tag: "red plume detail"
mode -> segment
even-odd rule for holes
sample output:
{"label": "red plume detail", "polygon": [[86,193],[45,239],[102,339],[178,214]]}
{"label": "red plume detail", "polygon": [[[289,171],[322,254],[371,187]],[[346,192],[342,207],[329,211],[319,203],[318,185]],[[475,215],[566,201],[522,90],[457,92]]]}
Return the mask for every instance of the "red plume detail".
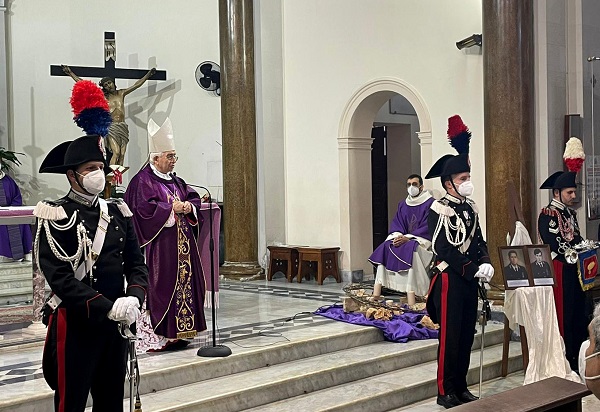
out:
{"label": "red plume detail", "polygon": [[564,161],[567,168],[570,172],[573,172],[578,173],[581,169],[584,162],[584,159],[580,158],[571,158],[569,159],[565,159]]}
{"label": "red plume detail", "polygon": [[464,123],[459,115],[454,115],[448,119],[448,127],[447,136],[451,139],[463,132],[468,131],[468,127]]}
{"label": "red plume detail", "polygon": [[70,100],[74,117],[77,117],[84,109],[99,108],[108,111],[109,109],[107,101],[102,90],[94,82],[87,80],[82,80],[76,82],[73,88]]}

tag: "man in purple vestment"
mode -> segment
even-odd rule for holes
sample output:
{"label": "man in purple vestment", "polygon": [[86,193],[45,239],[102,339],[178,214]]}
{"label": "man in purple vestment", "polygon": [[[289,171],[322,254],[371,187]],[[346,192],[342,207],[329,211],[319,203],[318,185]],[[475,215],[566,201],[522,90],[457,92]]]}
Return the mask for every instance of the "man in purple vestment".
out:
{"label": "man in purple vestment", "polygon": [[168,118],[160,128],[151,119],[148,126],[150,152],[149,163],[133,177],[125,193],[125,200],[132,211],[134,226],[141,246],[144,250],[149,271],[149,281],[145,311],[138,322],[138,335],[141,339],[137,344],[138,352],[155,351],[185,347],[189,339],[206,329],[203,307],[206,288],[197,240],[197,235],[202,224],[200,195],[172,172],[177,160],[170,120]]}
{"label": "man in purple vestment", "polygon": [[[30,226],[22,224],[23,225],[0,225],[0,263],[25,259],[26,260],[31,260],[32,242],[32,238]],[[13,206],[22,206],[22,199],[20,190],[16,183],[11,177],[0,170],[0,207]]]}
{"label": "man in purple vestment", "polygon": [[407,177],[407,185],[408,197],[399,204],[397,212],[390,226],[389,234],[385,242],[378,246],[368,260],[377,267],[374,291],[374,296],[379,296],[381,292],[381,286],[403,292],[414,291],[416,295],[423,296],[427,294],[429,283],[427,269],[433,255],[430,250],[431,238],[428,232],[427,219],[430,207],[434,200],[429,192],[423,190],[423,181],[421,176],[414,174]]}

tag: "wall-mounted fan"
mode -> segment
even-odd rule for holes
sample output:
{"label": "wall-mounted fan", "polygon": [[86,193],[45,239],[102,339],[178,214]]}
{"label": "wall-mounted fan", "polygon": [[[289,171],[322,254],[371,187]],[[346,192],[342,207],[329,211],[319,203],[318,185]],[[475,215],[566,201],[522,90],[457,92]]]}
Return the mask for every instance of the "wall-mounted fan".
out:
{"label": "wall-mounted fan", "polygon": [[202,89],[209,91],[213,91],[215,95],[220,96],[221,89],[220,78],[220,69],[219,65],[210,61],[206,61],[198,65],[195,72],[195,77],[197,82]]}

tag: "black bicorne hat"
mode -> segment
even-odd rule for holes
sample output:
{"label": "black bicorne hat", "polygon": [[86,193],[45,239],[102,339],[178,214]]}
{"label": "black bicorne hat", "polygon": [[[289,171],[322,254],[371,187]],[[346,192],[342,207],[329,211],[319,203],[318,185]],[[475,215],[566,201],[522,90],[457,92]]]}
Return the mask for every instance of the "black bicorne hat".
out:
{"label": "black bicorne hat", "polygon": [[545,180],[540,187],[540,189],[558,189],[573,188],[577,187],[576,178],[576,172],[571,172],[569,171],[565,172],[559,171],[554,173]]}
{"label": "black bicorne hat", "polygon": [[466,172],[470,172],[469,154],[450,155],[448,154],[441,157],[431,168],[425,177],[427,179],[437,177],[449,176],[455,174]]}
{"label": "black bicorne hat", "polygon": [[460,154],[454,155],[447,154],[443,156],[435,162],[425,177],[427,179],[437,177],[443,177],[465,172],[470,172],[469,148],[471,133],[467,127],[462,121],[459,115],[454,115],[448,119],[448,138],[450,145]]}
{"label": "black bicorne hat", "polygon": [[98,161],[103,163],[105,173],[109,173],[109,168],[105,158],[105,154],[103,138],[97,135],[90,135],[80,137],[72,141],[66,141],[53,148],[47,155],[40,166],[39,173],[49,173],[64,174],[69,170],[74,170],[79,166],[87,162],[94,161]]}

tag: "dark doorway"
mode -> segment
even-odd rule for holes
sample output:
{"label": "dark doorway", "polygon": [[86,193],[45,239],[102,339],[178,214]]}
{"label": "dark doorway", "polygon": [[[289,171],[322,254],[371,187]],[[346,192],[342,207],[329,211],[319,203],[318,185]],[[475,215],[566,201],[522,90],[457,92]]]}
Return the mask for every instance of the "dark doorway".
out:
{"label": "dark doorway", "polygon": [[387,135],[386,126],[381,127],[373,127],[371,137],[373,138],[371,155],[372,175],[372,212],[373,234],[373,250],[386,239],[388,235],[388,183],[387,162],[386,143]]}

